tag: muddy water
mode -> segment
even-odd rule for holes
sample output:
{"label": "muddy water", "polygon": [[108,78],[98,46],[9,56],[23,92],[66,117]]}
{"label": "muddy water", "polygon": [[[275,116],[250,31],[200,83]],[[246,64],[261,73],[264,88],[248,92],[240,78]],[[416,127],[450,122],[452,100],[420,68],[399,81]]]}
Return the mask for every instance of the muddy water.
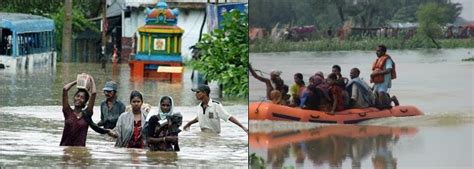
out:
{"label": "muddy water", "polygon": [[[331,130],[324,129],[321,124],[298,124],[283,122],[251,121],[250,125],[254,132],[265,133],[267,138],[280,137],[282,131],[293,133],[306,133],[299,137],[287,137],[286,140],[293,140],[287,144],[275,146],[255,146],[251,141],[250,146],[250,153],[255,153],[264,159],[268,167],[279,167],[290,166],[314,168],[417,168],[421,167],[436,168],[474,168],[474,108],[474,91],[472,87],[474,82],[474,62],[462,62],[461,59],[474,56],[474,49],[447,49],[443,50],[389,50],[388,52],[396,62],[398,78],[392,82],[391,94],[397,96],[402,105],[414,105],[424,112],[424,116],[416,117],[388,118],[366,121],[359,125],[369,125],[374,131],[382,130],[377,127],[389,127],[391,131],[401,128],[409,128],[417,131],[407,135],[379,134],[357,137],[350,136],[360,131],[352,131],[341,136]],[[293,84],[293,74],[299,72],[304,75],[305,81],[317,71],[321,71],[326,75],[331,72],[332,65],[339,64],[342,68],[342,75],[348,77],[351,68],[358,67],[361,71],[361,77],[368,80],[372,62],[376,59],[375,51],[340,51],[336,52],[301,52],[279,53],[256,53],[250,54],[250,61],[255,68],[267,73],[274,69],[283,71],[282,77],[286,84]],[[265,85],[250,76],[250,101],[260,101],[265,95]],[[311,135],[315,131],[319,132],[323,131],[330,134],[316,138]],[[364,156],[352,156],[352,149],[362,151]],[[336,130],[347,130],[347,126],[336,125],[341,129]],[[361,142],[361,146],[353,146],[354,142]],[[301,151],[306,147],[308,151]],[[386,148],[380,150],[381,146]],[[383,158],[379,157],[382,153]],[[250,137],[254,137],[254,133]]]}
{"label": "muddy water", "polygon": [[[174,110],[183,113],[183,125],[195,117],[194,106],[198,104],[194,95],[190,90],[193,86],[190,80],[190,70],[186,70],[182,83],[172,83],[154,80],[130,80],[128,65],[120,65],[112,70],[110,66],[106,71],[101,70],[99,64],[85,64],[81,63],[65,64],[60,63],[55,69],[45,68],[36,70],[32,72],[12,72],[0,71],[0,167],[5,166],[51,166],[60,167],[109,166],[113,167],[146,166],[156,166],[205,167],[213,166],[224,167],[236,166],[241,167],[247,167],[248,145],[248,135],[231,122],[221,122],[222,133],[218,135],[201,133],[198,124],[194,124],[189,131],[181,132],[179,137],[181,151],[176,153],[160,152],[153,152],[137,149],[115,148],[114,143],[105,141],[105,137],[89,129],[86,147],[60,147],[59,143],[64,125],[64,119],[60,108],[62,87],[66,83],[75,79],[78,73],[87,72],[94,76],[100,91],[107,80],[114,80],[119,83],[118,96],[127,106],[131,90],[140,90],[144,96],[144,101],[153,105],[152,111],[156,111],[159,97],[164,94],[170,95],[174,98],[177,108]],[[247,100],[242,98],[223,98],[223,102],[227,111],[238,119],[243,125],[248,125],[247,114]],[[97,123],[100,118],[99,103],[105,98],[102,93],[98,93],[93,119]],[[211,83],[211,97],[218,99],[217,85]],[[72,98],[72,91],[69,96]]]}

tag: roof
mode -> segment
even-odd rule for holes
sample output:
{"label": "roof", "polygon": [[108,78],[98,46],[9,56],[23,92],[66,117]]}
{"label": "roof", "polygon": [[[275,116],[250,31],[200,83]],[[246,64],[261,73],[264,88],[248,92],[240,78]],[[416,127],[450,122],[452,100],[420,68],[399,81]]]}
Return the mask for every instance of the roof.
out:
{"label": "roof", "polygon": [[10,29],[15,32],[18,33],[36,32],[43,31],[51,31],[55,29],[53,20],[45,17],[34,15],[18,13],[10,13],[0,12],[0,27]]}

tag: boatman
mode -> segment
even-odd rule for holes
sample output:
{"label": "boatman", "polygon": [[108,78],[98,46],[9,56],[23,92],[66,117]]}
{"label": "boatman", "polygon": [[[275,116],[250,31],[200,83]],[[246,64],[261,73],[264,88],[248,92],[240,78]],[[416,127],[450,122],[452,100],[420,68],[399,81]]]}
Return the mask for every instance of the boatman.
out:
{"label": "boatman", "polygon": [[[377,58],[372,67],[372,72],[370,76],[371,78],[371,83],[374,83],[373,89],[375,94],[376,102],[376,107],[381,108],[391,108],[390,104],[391,102],[390,96],[388,94],[388,89],[391,88],[391,81],[397,77],[396,74],[395,64],[391,57],[386,53],[387,49],[385,45],[378,45],[376,52]],[[394,101],[397,106],[398,101]],[[396,99],[395,97],[391,99]]]}
{"label": "boatman", "polygon": [[191,89],[195,94],[196,98],[202,102],[196,107],[197,117],[192,120],[185,125],[182,129],[187,130],[193,123],[199,122],[200,127],[202,132],[208,132],[215,133],[219,134],[221,132],[220,119],[226,121],[228,120],[240,127],[248,134],[248,129],[240,123],[237,119],[232,116],[223,108],[222,104],[216,101],[212,100],[209,96],[210,92],[210,88],[206,85],[199,85],[198,88]]}

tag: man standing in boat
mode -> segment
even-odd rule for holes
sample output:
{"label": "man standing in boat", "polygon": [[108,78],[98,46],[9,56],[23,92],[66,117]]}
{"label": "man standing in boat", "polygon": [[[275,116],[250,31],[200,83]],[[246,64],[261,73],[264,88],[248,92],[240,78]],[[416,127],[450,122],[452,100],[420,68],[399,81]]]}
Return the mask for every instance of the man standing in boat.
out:
{"label": "man standing in boat", "polygon": [[192,120],[185,125],[182,129],[186,130],[193,124],[199,122],[200,127],[202,132],[208,132],[220,134],[221,130],[220,123],[220,119],[226,121],[228,120],[232,122],[243,129],[248,134],[248,129],[244,126],[235,118],[228,113],[219,102],[212,100],[209,96],[210,92],[210,88],[206,85],[199,85],[198,88],[191,89],[195,94],[196,98],[202,102],[196,107],[197,117]]}
{"label": "man standing in boat", "polygon": [[[388,89],[391,88],[391,81],[396,78],[396,69],[395,64],[392,58],[386,53],[387,49],[385,45],[378,45],[376,52],[377,58],[372,67],[372,72],[370,76],[371,78],[371,83],[374,83],[373,89],[374,91],[376,100],[375,101],[376,107],[381,108],[391,108],[390,104],[391,100],[388,94]],[[395,102],[396,106],[399,103]]]}

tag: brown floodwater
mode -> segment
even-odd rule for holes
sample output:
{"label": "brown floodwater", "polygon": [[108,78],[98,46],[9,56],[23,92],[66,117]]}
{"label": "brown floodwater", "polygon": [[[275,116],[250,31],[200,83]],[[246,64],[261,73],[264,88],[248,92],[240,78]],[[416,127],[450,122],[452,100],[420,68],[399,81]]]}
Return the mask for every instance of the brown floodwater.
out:
{"label": "brown floodwater", "polygon": [[[57,68],[37,68],[32,71],[0,71],[0,168],[11,166],[66,167],[88,167],[92,166],[111,167],[130,167],[134,166],[147,167],[206,167],[248,167],[248,135],[238,127],[230,122],[221,122],[222,131],[220,135],[201,133],[198,124],[194,124],[189,131],[180,132],[179,138],[181,151],[173,153],[165,152],[152,152],[140,149],[114,148],[114,142],[107,142],[104,136],[89,129],[86,147],[60,147],[59,143],[64,125],[64,118],[61,112],[61,98],[62,87],[67,83],[75,79],[78,73],[86,72],[94,76],[99,91],[103,88],[106,81],[115,80],[119,83],[118,97],[124,104],[128,105],[129,94],[133,89],[142,92],[145,102],[153,106],[151,111],[157,111],[158,99],[163,95],[169,95],[174,98],[176,105],[175,111],[183,113],[183,125],[195,117],[194,106],[199,104],[191,90],[194,85],[190,79],[191,71],[186,68],[182,83],[172,83],[150,79],[140,80],[134,80],[129,77],[130,70],[127,64],[118,65],[114,70],[108,64],[105,72],[100,68],[101,64],[87,63],[58,63]],[[234,116],[244,125],[248,125],[247,104],[247,98],[218,98],[218,89],[217,84],[211,83],[211,97],[222,101],[227,111]],[[100,102],[106,98],[99,92],[94,109],[93,121],[98,122],[100,118]],[[72,91],[69,96],[72,100]]]}
{"label": "brown floodwater", "polygon": [[[254,153],[265,160],[265,166],[272,168],[290,167],[305,168],[474,168],[474,91],[473,87],[474,79],[474,62],[464,62],[460,60],[474,56],[474,49],[447,49],[393,50],[389,49],[387,53],[391,55],[396,64],[398,78],[392,81],[391,95],[396,95],[402,105],[413,105],[423,111],[424,116],[397,118],[393,117],[366,121],[356,125],[326,125],[314,123],[281,122],[261,121],[250,121],[250,148],[249,153]],[[293,84],[293,75],[298,72],[303,73],[306,83],[310,75],[318,71],[322,71],[326,77],[331,71],[332,64],[340,64],[343,76],[348,77],[351,68],[358,67],[361,71],[361,77],[368,80],[372,63],[376,59],[375,51],[336,51],[334,52],[296,52],[274,53],[250,53],[250,61],[254,68],[267,73],[273,70],[279,70],[283,72],[282,77],[286,84]],[[250,102],[261,101],[265,95],[265,85],[250,76],[249,82]]]}

